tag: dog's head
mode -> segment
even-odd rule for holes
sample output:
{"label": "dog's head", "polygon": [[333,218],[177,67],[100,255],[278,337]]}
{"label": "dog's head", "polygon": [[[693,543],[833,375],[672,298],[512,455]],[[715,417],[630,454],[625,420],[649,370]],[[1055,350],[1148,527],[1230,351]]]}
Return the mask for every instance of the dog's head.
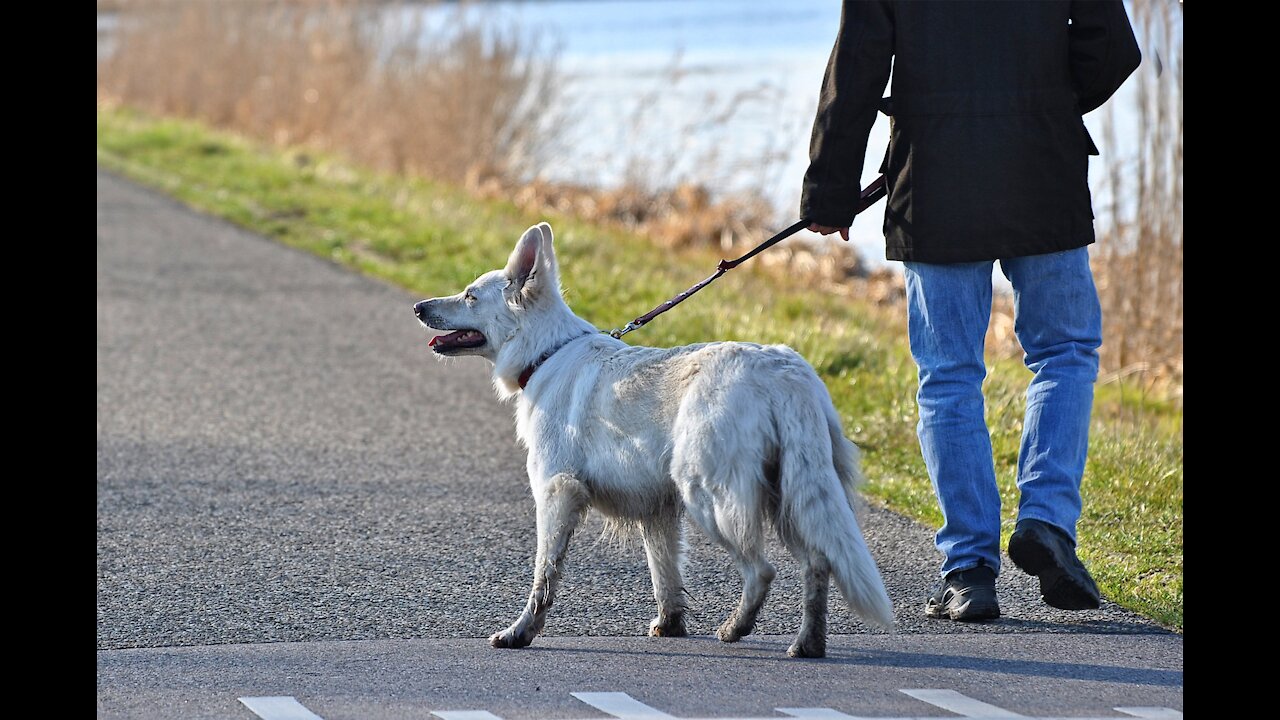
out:
{"label": "dog's head", "polygon": [[421,323],[430,329],[452,331],[432,338],[430,345],[436,356],[478,355],[495,362],[502,347],[516,336],[526,318],[541,307],[562,304],[551,226],[544,222],[527,229],[517,243],[505,268],[484,273],[457,295],[423,300],[414,305],[414,311]]}

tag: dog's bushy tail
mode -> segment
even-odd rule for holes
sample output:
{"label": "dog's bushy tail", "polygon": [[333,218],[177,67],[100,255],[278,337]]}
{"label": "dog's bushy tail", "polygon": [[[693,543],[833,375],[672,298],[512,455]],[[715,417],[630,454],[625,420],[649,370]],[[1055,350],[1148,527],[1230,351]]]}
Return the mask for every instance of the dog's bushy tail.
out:
{"label": "dog's bushy tail", "polygon": [[817,384],[810,391],[789,396],[786,401],[795,405],[782,415],[790,419],[780,424],[779,476],[782,505],[789,532],[809,550],[826,558],[835,581],[852,610],[870,624],[888,629],[893,625],[893,609],[878,569],[867,547],[854,512],[855,489],[862,481],[859,465],[859,452],[855,445],[844,437],[839,418],[820,379],[814,375],[809,382]]}

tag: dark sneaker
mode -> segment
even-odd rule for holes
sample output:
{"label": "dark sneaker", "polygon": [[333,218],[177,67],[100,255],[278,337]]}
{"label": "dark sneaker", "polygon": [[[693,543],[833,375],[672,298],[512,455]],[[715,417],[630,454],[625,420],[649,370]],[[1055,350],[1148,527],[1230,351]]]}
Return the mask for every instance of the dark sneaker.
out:
{"label": "dark sneaker", "polygon": [[1034,519],[1018,520],[1008,545],[1008,553],[1014,564],[1027,573],[1038,578],[1044,603],[1056,608],[1070,610],[1097,609],[1100,605],[1100,593],[1094,580],[1076,555],[1074,545],[1066,533],[1053,525]]}
{"label": "dark sneaker", "polygon": [[995,619],[1001,615],[996,597],[995,584],[996,573],[991,567],[979,566],[973,568],[951,572],[942,581],[939,587],[928,599],[926,605],[926,615],[931,618],[948,618],[952,620],[969,622]]}

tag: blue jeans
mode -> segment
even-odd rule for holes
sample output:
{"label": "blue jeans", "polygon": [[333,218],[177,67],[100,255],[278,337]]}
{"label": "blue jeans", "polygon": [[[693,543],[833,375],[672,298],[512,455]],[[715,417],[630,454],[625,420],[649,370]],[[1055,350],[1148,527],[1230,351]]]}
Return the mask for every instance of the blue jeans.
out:
{"label": "blue jeans", "polygon": [[[918,367],[918,434],[924,459],[945,520],[934,541],[945,558],[941,574],[983,565],[1000,570],[1000,504],[989,432],[984,415],[984,341],[991,313],[993,261],[949,264],[905,262],[911,351]],[[1026,392],[1027,402],[1016,478],[1020,494],[1018,518],[1034,518],[1062,528],[1075,541],[1075,527],[1081,511],[1080,485],[1086,461],[1089,425],[1101,338],[1101,311],[1085,247],[1067,251],[999,260],[1002,272],[1013,286],[1015,302],[1015,332],[1025,352],[1024,363],[1034,373]]]}

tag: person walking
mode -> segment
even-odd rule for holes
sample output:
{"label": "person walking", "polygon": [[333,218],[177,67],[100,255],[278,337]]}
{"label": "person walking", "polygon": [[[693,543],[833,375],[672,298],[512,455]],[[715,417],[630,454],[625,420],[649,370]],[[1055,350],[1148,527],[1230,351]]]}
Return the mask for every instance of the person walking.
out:
{"label": "person walking", "polygon": [[[918,435],[923,458],[945,520],[934,541],[943,558],[940,583],[924,603],[928,617],[974,622],[1000,616],[994,582],[1000,570],[1000,504],[989,432],[984,416],[984,342],[991,311],[993,262],[998,261],[1015,294],[1015,330],[1032,373],[1017,467],[1018,519],[1007,549],[1013,563],[1038,579],[1044,603],[1070,611],[1099,607],[1099,588],[1076,555],[1076,532],[1101,334],[1101,312],[1085,246],[1095,242],[1088,177],[1088,156],[1099,154],[1081,118],[1104,103],[1137,67],[1142,56],[1121,0],[951,1],[844,0],[840,26],[823,81],[803,184],[801,215],[812,231],[847,238],[857,204],[868,135],[878,110],[891,116],[890,142],[881,169],[887,179],[886,259],[904,262],[910,347],[918,369]],[[881,98],[893,68],[892,96]]]}

